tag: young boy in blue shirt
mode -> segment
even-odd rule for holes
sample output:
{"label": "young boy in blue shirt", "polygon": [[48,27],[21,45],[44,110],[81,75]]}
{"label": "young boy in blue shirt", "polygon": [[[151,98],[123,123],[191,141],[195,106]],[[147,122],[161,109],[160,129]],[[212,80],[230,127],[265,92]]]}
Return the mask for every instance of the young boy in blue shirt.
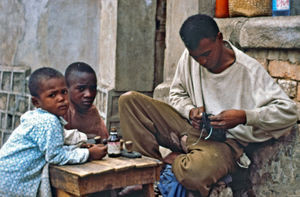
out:
{"label": "young boy in blue shirt", "polygon": [[61,165],[68,164],[83,163],[89,160],[95,160],[103,158],[107,152],[107,147],[93,146],[89,149],[64,146],[63,125],[61,117],[67,112],[69,104],[68,99],[68,92],[64,78],[62,74],[54,69],[45,67],[37,70],[30,75],[29,85],[29,89],[32,96],[32,103],[37,109],[25,113],[21,118],[21,123],[12,133],[7,141],[0,150],[0,196],[37,196],[41,180],[41,176],[43,168],[47,163]]}

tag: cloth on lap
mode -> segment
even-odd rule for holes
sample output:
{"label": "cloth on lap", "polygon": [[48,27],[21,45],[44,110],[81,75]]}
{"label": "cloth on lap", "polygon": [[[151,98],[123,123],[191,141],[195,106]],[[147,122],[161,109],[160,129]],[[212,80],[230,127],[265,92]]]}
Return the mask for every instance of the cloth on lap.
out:
{"label": "cloth on lap", "polygon": [[168,164],[167,164],[162,172],[160,176],[160,181],[159,179],[158,187],[163,197],[181,197],[185,196],[186,192],[186,190],[177,180],[175,176],[172,171],[172,166]]}

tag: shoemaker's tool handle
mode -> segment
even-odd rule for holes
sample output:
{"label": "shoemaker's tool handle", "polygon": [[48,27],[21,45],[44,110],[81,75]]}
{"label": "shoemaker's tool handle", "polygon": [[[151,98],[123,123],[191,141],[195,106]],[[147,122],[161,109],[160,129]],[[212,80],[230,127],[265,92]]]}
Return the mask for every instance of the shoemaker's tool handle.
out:
{"label": "shoemaker's tool handle", "polygon": [[133,149],[133,145],[132,141],[127,141],[126,140],[125,145],[127,152],[131,153]]}

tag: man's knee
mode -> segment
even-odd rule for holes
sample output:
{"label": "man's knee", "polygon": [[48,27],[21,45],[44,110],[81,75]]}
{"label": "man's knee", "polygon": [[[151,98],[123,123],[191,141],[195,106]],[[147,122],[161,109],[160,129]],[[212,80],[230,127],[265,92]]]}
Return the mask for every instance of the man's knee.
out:
{"label": "man's knee", "polygon": [[173,163],[172,168],[173,171],[178,181],[182,184],[188,188],[191,187],[190,189],[196,189],[192,186],[195,184],[197,184],[194,180],[196,175],[197,179],[197,182],[200,182],[204,180],[205,178],[205,173],[201,173],[203,174],[200,176],[198,176],[199,172],[199,166],[201,169],[201,164],[196,164],[190,154],[190,153],[186,154],[182,154],[176,157],[176,158]]}
{"label": "man's knee", "polygon": [[129,100],[135,95],[136,95],[136,92],[134,91],[129,91],[125,93],[124,92],[121,96],[120,94],[119,100],[119,104],[122,103],[123,103]]}
{"label": "man's knee", "polygon": [[180,155],[176,157],[172,165],[172,169],[174,174],[177,179],[182,185],[188,189],[193,190],[198,190],[205,197],[208,193],[212,184],[216,183],[220,178],[226,175],[230,171],[232,163],[229,159],[220,154],[214,153],[209,150],[205,150],[205,148],[198,148],[200,149],[195,149],[190,151],[189,153]]}
{"label": "man's knee", "polygon": [[135,102],[138,97],[139,97],[140,93],[139,93],[135,91],[129,91],[125,93],[120,96],[118,101],[118,105],[120,110],[129,103]]}
{"label": "man's knee", "polygon": [[173,163],[172,168],[174,174],[179,183],[180,183],[186,188],[190,190],[196,190],[200,192],[203,196],[207,196],[210,189],[210,185],[206,183],[208,183],[210,178],[206,172],[205,170],[201,170],[201,164],[194,163],[189,154],[182,154],[177,157]]}

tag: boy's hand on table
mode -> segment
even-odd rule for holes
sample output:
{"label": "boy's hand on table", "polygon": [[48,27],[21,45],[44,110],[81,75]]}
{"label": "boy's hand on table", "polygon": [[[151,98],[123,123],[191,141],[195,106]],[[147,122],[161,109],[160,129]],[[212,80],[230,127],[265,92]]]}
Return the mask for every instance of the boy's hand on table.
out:
{"label": "boy's hand on table", "polygon": [[107,146],[106,146],[102,144],[92,144],[92,146],[88,149],[89,151],[89,161],[95,160],[99,160],[103,158],[107,153]]}

